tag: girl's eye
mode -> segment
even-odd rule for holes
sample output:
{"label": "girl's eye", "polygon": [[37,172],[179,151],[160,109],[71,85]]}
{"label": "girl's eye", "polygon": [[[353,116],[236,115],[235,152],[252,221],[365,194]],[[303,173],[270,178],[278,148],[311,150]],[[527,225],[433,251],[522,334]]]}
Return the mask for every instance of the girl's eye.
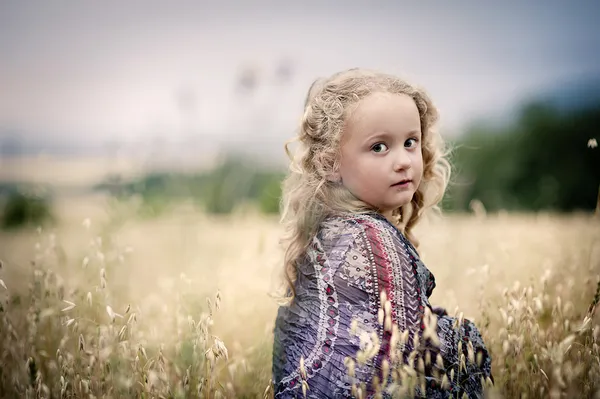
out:
{"label": "girl's eye", "polygon": [[[416,146],[418,143],[418,139],[412,138],[410,139],[408,139],[405,143],[405,147],[411,148]],[[407,143],[409,143],[412,141],[414,143],[411,145]]]}
{"label": "girl's eye", "polygon": [[376,153],[378,153],[385,152],[388,148],[384,143],[376,143],[378,144],[374,144],[370,149]]}

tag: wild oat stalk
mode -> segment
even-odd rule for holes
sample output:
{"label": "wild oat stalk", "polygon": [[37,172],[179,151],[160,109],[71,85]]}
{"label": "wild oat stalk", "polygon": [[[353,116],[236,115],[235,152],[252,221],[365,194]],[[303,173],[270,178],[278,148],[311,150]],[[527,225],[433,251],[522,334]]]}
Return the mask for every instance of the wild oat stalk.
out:
{"label": "wild oat stalk", "polygon": [[[192,283],[182,276],[180,286],[173,292],[160,293],[166,298],[175,298],[175,309],[167,307],[160,326],[156,325],[145,305],[123,304],[112,289],[116,262],[123,268],[127,250],[116,247],[110,247],[99,237],[93,238],[86,254],[69,269],[79,285],[70,287],[56,270],[66,269],[64,251],[53,234],[45,238],[40,229],[31,268],[31,276],[27,295],[12,294],[0,311],[0,364],[14,366],[0,368],[0,393],[6,397],[47,398],[53,397],[66,398],[110,397],[117,398],[144,397],[188,397],[211,398],[225,397],[228,393],[218,379],[229,358],[228,351],[223,341],[213,335],[213,313],[219,309],[221,301],[220,293],[207,301],[208,311],[199,313],[196,321],[191,313],[199,309],[196,303],[190,303],[186,294],[193,290]],[[156,341],[157,328],[167,328],[175,325],[179,336],[167,344]],[[7,289],[2,281],[2,289]]]}

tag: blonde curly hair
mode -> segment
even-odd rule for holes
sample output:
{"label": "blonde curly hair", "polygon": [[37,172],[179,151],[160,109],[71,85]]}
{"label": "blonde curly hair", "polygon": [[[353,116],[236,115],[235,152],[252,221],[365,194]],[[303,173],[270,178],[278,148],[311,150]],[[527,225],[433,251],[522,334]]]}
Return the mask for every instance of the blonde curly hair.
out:
{"label": "blonde curly hair", "polygon": [[[320,224],[329,216],[350,213],[365,213],[374,211],[373,207],[352,195],[343,185],[330,181],[329,176],[340,167],[340,144],[346,122],[358,102],[374,92],[383,92],[408,95],[415,101],[420,117],[422,136],[423,178],[410,203],[392,211],[392,221],[414,246],[418,248],[418,241],[411,231],[428,209],[439,211],[438,204],[442,199],[450,178],[451,168],[447,159],[448,151],[441,137],[433,127],[438,119],[437,109],[424,91],[395,76],[369,70],[355,68],[337,73],[327,79],[318,79],[311,86],[306,97],[304,111],[298,135],[284,146],[291,163],[289,173],[282,185],[282,209],[281,222],[286,230],[282,243],[285,247],[283,300],[290,301],[295,295],[296,263],[304,253],[313,236],[317,233]],[[300,142],[296,154],[291,154],[290,145],[295,142]]]}

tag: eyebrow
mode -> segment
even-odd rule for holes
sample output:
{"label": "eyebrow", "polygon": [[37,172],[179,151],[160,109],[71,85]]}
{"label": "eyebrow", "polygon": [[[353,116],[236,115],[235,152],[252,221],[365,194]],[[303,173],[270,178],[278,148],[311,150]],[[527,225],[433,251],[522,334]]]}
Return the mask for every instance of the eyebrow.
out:
{"label": "eyebrow", "polygon": [[[379,138],[387,138],[391,136],[396,136],[386,131],[381,131],[383,132],[378,132],[370,135],[366,138],[366,142]],[[422,132],[419,130],[412,130],[405,133],[405,136],[417,135],[421,136]]]}

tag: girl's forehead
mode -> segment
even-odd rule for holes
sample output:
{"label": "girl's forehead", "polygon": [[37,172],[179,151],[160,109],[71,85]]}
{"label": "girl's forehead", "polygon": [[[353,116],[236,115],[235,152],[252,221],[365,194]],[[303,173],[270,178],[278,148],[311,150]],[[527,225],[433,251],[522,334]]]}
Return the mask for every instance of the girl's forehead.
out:
{"label": "girl's forehead", "polygon": [[355,126],[362,126],[383,125],[403,127],[404,126],[413,130],[418,130],[420,127],[420,117],[418,109],[413,99],[409,96],[404,94],[384,93],[377,92],[365,97],[355,104],[348,116],[346,125],[349,127]]}

